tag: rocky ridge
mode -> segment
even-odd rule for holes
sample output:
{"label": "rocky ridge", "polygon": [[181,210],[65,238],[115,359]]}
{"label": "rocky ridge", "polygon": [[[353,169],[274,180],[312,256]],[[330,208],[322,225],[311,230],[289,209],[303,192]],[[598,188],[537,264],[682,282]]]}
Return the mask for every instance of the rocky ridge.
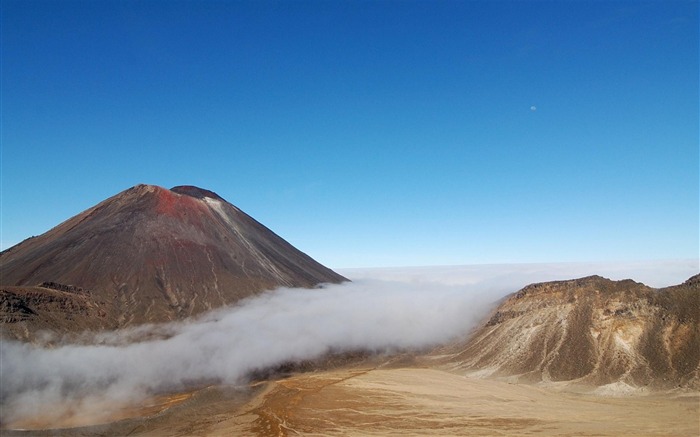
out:
{"label": "rocky ridge", "polygon": [[679,285],[660,289],[655,289],[631,280],[615,281],[596,276],[572,280],[532,284],[512,295],[501,304],[486,323],[467,341],[440,349],[438,353],[452,368],[483,376],[508,376],[526,382],[560,383],[631,388],[700,388],[700,274]]}

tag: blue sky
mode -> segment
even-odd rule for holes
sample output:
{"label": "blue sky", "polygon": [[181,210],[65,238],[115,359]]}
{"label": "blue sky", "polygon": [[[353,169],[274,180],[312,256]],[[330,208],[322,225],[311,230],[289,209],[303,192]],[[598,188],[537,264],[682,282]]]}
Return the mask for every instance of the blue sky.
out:
{"label": "blue sky", "polygon": [[699,258],[698,1],[345,1],[2,1],[2,249],[40,233],[104,199],[141,182],[170,187],[187,183],[213,190],[322,263],[335,267],[634,260]]}

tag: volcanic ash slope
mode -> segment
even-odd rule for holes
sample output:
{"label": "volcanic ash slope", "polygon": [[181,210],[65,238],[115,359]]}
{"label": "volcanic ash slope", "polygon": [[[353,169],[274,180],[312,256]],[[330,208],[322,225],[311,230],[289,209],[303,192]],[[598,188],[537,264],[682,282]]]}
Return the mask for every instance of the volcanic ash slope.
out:
{"label": "volcanic ash slope", "polygon": [[24,241],[0,254],[2,286],[0,290],[0,317],[5,324],[4,334],[22,338],[39,328],[57,331],[88,328],[111,329],[142,323],[176,320],[234,302],[265,290],[280,287],[312,287],[322,283],[339,283],[347,280],[310,258],[270,230],[213,192],[191,186],[179,186],[170,190],[152,185],[138,185],[112,197],[64,222],[44,234]]}

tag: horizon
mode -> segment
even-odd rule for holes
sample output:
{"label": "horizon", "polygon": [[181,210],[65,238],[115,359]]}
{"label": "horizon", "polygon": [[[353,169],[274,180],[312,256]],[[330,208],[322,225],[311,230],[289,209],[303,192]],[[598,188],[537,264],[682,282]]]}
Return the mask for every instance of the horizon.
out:
{"label": "horizon", "polygon": [[[505,262],[485,263],[405,265],[359,266],[346,267],[340,266],[326,266],[345,276],[353,276],[354,280],[370,278],[374,280],[379,279],[403,282],[408,278],[408,282],[425,281],[429,282],[439,277],[442,282],[464,285],[473,281],[477,278],[495,274],[497,269],[501,275],[506,271],[520,278],[524,275],[530,278],[530,283],[572,279],[595,275],[601,275],[613,280],[632,279],[657,288],[678,284],[690,277],[700,273],[700,257],[694,258],[638,259],[599,261],[592,260],[572,261]],[[191,185],[180,185],[169,188],[151,184],[139,183],[115,195],[115,196],[140,186],[152,186],[170,191],[174,188],[183,187],[191,187],[206,191],[215,196],[220,196],[215,192]],[[508,284],[514,288],[527,285],[521,281],[514,281]],[[37,237],[29,236],[25,240]],[[9,250],[12,246],[1,251]]]}
{"label": "horizon", "polygon": [[187,184],[213,191],[313,258],[334,269],[558,263],[619,263],[625,261],[691,260],[698,267],[700,240],[699,62],[698,3],[681,1],[471,2],[224,2],[28,1],[2,0],[2,119],[0,161],[0,251],[43,232],[139,182],[166,187]]}
{"label": "horizon", "polygon": [[[593,276],[599,276],[615,281],[630,279],[654,288],[661,288],[680,284],[692,277],[700,274],[699,259],[657,260],[637,260],[598,262],[550,262],[444,265],[402,266],[337,268],[336,271],[351,280],[379,280],[410,283],[429,283],[435,281],[451,285],[471,285],[490,281],[504,289],[508,289],[514,292],[530,284],[557,281],[564,281]],[[496,282],[494,278],[501,278]]]}

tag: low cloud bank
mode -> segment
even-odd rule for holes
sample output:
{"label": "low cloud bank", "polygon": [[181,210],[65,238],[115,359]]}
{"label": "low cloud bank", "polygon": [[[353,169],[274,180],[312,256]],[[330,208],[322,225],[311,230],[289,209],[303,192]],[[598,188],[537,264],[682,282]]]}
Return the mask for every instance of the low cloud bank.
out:
{"label": "low cloud bank", "polygon": [[231,384],[242,383],[250,372],[288,362],[317,358],[329,352],[364,350],[376,352],[427,347],[464,335],[485,315],[495,299],[493,295],[480,294],[472,287],[431,283],[411,284],[370,280],[362,280],[352,283],[326,286],[322,289],[278,289],[244,301],[237,306],[212,312],[194,321],[150,326],[92,336],[87,344],[65,344],[50,349],[4,340],[0,346],[2,422],[5,426],[24,422],[33,417],[41,416],[45,422],[52,414],[57,421],[71,414],[89,415],[99,420],[99,414],[108,415],[113,407],[137,402],[154,392],[180,389],[198,381],[218,381]]}
{"label": "low cloud bank", "polygon": [[138,327],[118,332],[84,335],[78,344],[62,344],[50,348],[9,341],[0,341],[0,424],[4,427],[19,427],[40,416],[43,423],[60,424],[72,416],[91,417],[94,423],[110,416],[115,408],[138,403],[153,393],[181,389],[200,381],[241,384],[252,371],[273,367],[287,362],[318,358],[326,353],[359,350],[379,352],[430,347],[464,336],[481,321],[499,299],[529,283],[557,279],[569,279],[596,273],[615,279],[632,278],[658,287],[681,282],[697,272],[697,259],[679,262],[611,264],[536,264],[353,270],[340,271],[356,282],[312,290],[281,288],[244,301],[235,306],[218,310],[191,321]]}
{"label": "low cloud bank", "polygon": [[573,279],[593,275],[599,275],[614,280],[632,279],[652,287],[659,288],[679,284],[700,272],[700,259],[690,259],[634,261],[622,262],[588,262],[495,264],[443,266],[339,269],[338,272],[352,279],[378,279],[390,281],[418,283],[439,280],[440,283],[455,285],[479,285],[481,290],[517,290],[528,284],[548,281]]}

